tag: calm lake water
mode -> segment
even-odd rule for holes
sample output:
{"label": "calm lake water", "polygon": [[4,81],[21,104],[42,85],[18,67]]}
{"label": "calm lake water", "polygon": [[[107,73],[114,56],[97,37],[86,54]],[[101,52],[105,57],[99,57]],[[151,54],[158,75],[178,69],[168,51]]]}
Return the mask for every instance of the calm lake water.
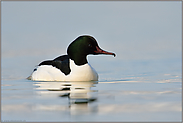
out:
{"label": "calm lake water", "polygon": [[[101,58],[97,56],[98,61],[92,57],[89,56],[89,60],[91,64],[98,72],[100,79],[96,82],[46,82],[26,80],[26,79],[31,73],[34,67],[33,63],[38,61],[36,59],[43,59],[45,58],[27,57],[22,57],[2,58],[2,76],[1,87],[2,121],[50,121],[54,122],[75,121],[79,122],[82,121],[121,121],[119,122],[132,121],[181,121],[181,113],[182,109],[181,104],[181,93],[182,89],[181,80],[181,59],[167,59],[145,60],[135,60],[121,61],[109,56]],[[103,60],[109,60],[105,62],[105,64]]]}

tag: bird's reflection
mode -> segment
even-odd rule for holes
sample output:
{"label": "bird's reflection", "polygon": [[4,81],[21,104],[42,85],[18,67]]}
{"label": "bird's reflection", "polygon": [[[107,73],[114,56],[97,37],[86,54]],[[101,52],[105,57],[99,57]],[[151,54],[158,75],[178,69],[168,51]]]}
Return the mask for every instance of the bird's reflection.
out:
{"label": "bird's reflection", "polygon": [[79,111],[83,111],[92,112],[96,109],[94,108],[88,107],[89,103],[94,102],[97,100],[97,95],[96,84],[98,84],[98,82],[94,81],[91,81],[87,82],[34,82],[35,89],[39,91],[35,91],[40,94],[39,95],[43,96],[47,96],[51,95],[52,97],[55,96],[63,98],[67,97],[68,98],[68,102],[70,110],[73,111],[70,113],[73,113]]}

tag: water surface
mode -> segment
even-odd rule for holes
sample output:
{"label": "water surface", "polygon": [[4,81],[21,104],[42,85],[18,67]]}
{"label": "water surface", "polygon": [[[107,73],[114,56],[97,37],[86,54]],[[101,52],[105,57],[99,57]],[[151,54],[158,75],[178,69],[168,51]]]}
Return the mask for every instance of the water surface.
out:
{"label": "water surface", "polygon": [[[13,121],[44,121],[42,122],[50,121],[54,122],[71,121],[118,121],[124,122],[125,121],[181,121],[181,73],[178,67],[170,70],[163,65],[158,67],[160,69],[152,69],[163,61],[155,63],[148,62],[145,64],[142,62],[136,62],[136,67],[134,65],[134,71],[130,71],[135,62],[129,61],[127,65],[124,61],[117,64],[113,63],[109,69],[105,68],[105,63],[103,70],[98,72],[100,77],[99,81],[95,82],[53,82],[33,81],[25,79],[28,72],[24,72],[24,68],[16,66],[16,67],[9,69],[3,69],[2,72],[2,120],[4,121],[8,120]],[[2,63],[4,67],[7,67],[7,63],[5,58]],[[174,62],[169,62],[170,65],[179,66]],[[154,64],[154,66],[147,67],[146,64]],[[18,69],[19,73],[14,72]],[[98,64],[94,62],[94,66]],[[120,69],[117,65],[121,65]],[[148,70],[148,72],[144,72]]]}

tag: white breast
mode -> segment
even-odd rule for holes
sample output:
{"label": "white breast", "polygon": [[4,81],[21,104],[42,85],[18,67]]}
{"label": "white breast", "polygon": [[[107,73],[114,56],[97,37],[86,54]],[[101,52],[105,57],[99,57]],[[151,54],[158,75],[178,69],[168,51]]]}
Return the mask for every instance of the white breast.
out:
{"label": "white breast", "polygon": [[74,61],[72,60],[70,60],[70,67],[71,71],[70,74],[66,75],[63,73],[58,69],[50,65],[44,65],[38,66],[37,70],[32,73],[31,79],[35,81],[97,81],[98,79],[98,75],[96,71],[92,67],[89,63],[84,65],[79,66],[75,65]]}

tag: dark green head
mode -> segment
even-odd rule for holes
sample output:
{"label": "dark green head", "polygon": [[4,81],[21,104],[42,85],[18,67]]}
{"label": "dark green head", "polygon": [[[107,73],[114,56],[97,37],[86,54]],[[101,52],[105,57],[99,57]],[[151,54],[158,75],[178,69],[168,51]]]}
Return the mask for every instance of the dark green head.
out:
{"label": "dark green head", "polygon": [[97,42],[92,36],[84,35],[85,36],[80,36],[72,42],[69,46],[67,50],[67,53],[72,60],[74,60],[75,64],[79,65],[83,65],[83,64],[87,63],[87,61],[86,56],[90,54],[96,55],[99,54],[107,54],[116,56],[115,55],[114,53],[107,52],[103,50],[98,46]]}

